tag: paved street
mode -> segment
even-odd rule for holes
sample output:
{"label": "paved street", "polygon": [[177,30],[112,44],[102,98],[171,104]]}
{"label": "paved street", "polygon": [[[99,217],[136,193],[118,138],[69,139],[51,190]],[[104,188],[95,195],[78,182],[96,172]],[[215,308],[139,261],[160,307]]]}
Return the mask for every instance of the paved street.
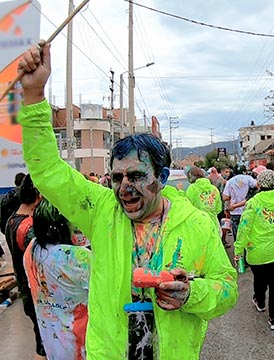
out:
{"label": "paved street", "polygon": [[[225,315],[210,322],[206,340],[202,351],[201,360],[272,360],[274,357],[274,331],[271,332],[267,323],[267,312],[263,313],[258,313],[251,301],[252,295],[252,277],[250,271],[239,276],[239,284],[240,296],[237,306],[231,311]],[[0,314],[0,342],[1,346],[0,355],[0,360],[32,360],[34,352],[34,342],[32,330],[32,325],[28,318],[24,315],[21,301],[19,298],[13,304]],[[4,239],[0,236],[0,240]],[[230,248],[230,254],[232,253]]]}

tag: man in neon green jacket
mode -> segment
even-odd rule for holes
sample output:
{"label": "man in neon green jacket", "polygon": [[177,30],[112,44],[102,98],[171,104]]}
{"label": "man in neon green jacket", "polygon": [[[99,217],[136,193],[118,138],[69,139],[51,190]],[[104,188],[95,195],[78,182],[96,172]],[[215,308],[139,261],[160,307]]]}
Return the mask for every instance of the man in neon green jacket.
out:
{"label": "man in neon green jacket", "polygon": [[214,222],[219,232],[221,231],[217,215],[221,212],[222,208],[222,203],[220,193],[217,187],[212,184],[209,179],[205,177],[203,170],[195,166],[194,165],[187,173],[190,184],[186,191],[186,195],[193,205],[199,209],[208,212],[208,213]]}
{"label": "man in neon green jacket", "polygon": [[265,311],[265,296],[267,288],[269,287],[269,323],[271,330],[274,330],[274,172],[271,170],[265,170],[260,173],[257,178],[257,183],[259,188],[259,192],[247,202],[246,206],[242,214],[237,234],[237,239],[235,243],[235,260],[239,260],[239,256],[244,256],[244,251],[246,248],[246,253],[247,261],[251,268],[254,278],[253,287],[254,289],[253,302],[259,312]]}
{"label": "man in neon green jacket", "polygon": [[[88,181],[59,157],[55,139],[50,121],[51,110],[44,96],[44,86],[50,73],[50,59],[49,46],[44,46],[41,59],[37,47],[32,47],[24,56],[18,68],[30,72],[23,77],[24,103],[20,111],[19,120],[23,127],[23,147],[25,160],[34,182],[41,193],[90,239],[92,247],[91,275],[89,293],[89,318],[86,343],[88,359],[95,360],[145,359],[176,360],[197,360],[206,333],[207,321],[223,314],[235,305],[237,298],[236,272],[225,253],[216,228],[207,214],[194,208],[181,192],[172,187],[164,186],[168,176],[171,159],[169,152],[159,139],[147,134],[130,136],[121,140],[114,146],[111,161],[112,190]],[[140,289],[132,286],[132,270],[140,266],[159,271],[163,269],[169,270],[175,280],[161,283],[158,288]],[[134,313],[134,306],[148,306],[150,310]],[[189,281],[189,273],[196,277],[193,281]],[[140,342],[133,344],[139,336],[141,332]],[[143,356],[143,350],[150,355]],[[150,340],[143,346],[145,339]]]}

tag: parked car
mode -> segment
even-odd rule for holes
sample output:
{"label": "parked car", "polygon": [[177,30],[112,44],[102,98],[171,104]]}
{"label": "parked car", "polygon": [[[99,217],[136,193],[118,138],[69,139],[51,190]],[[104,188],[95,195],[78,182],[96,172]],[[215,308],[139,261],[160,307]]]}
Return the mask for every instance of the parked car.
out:
{"label": "parked car", "polygon": [[183,169],[171,169],[170,172],[170,174],[167,181],[167,185],[170,185],[175,187],[179,190],[183,189],[183,190],[187,191],[186,190],[189,185],[189,182],[185,172]]}

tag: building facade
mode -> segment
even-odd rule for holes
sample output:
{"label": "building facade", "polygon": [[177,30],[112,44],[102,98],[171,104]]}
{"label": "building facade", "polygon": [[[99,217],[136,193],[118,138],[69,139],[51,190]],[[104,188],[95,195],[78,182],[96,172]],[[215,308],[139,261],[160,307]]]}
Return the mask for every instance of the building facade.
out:
{"label": "building facade", "polygon": [[239,129],[239,138],[240,146],[241,160],[244,161],[249,161],[249,159],[251,152],[255,150],[256,146],[257,145],[262,141],[273,139],[274,139],[274,125],[266,125],[256,126],[253,122],[251,125],[247,127],[243,127]]}
{"label": "building facade", "polygon": [[[73,105],[74,133],[75,140],[74,144],[75,166],[77,170],[84,174],[89,174],[92,172],[98,175],[103,175],[109,171],[109,165],[111,149],[116,140],[120,139],[121,135],[120,109],[114,109],[111,111],[102,107],[101,105],[93,104],[82,104],[81,107]],[[58,145],[61,157],[65,160],[67,159],[67,146],[66,123],[66,109],[52,105],[52,122]],[[135,132],[149,132],[161,138],[160,125],[156,117],[152,115],[151,125],[145,128],[141,126],[135,128]],[[128,121],[123,124],[123,135],[127,136],[129,133]],[[125,114],[128,110],[124,109]]]}
{"label": "building facade", "polygon": [[[109,170],[109,166],[111,139],[111,119],[107,117],[103,119],[103,109],[101,105],[85,104],[80,108],[74,105],[73,107],[74,129],[74,133],[75,139],[74,146],[75,166],[77,170],[84,174],[88,174],[92,172],[99,175],[103,175]],[[66,113],[66,109],[59,108],[52,106],[53,114],[52,118],[54,130],[56,134],[58,145],[62,158],[66,160],[67,158]],[[115,133],[114,138],[116,139],[119,134]],[[119,129],[119,124],[113,128]],[[115,126],[117,122],[114,120]]]}

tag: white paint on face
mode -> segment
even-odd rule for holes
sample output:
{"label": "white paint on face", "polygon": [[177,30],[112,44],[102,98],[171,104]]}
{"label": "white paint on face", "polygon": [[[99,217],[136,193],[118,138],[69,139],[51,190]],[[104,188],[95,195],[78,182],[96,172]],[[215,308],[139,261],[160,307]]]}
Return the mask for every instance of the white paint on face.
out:
{"label": "white paint on face", "polygon": [[162,187],[161,185],[160,176],[157,179],[154,174],[154,169],[147,152],[142,152],[140,161],[136,150],[132,150],[127,156],[120,160],[114,157],[113,168],[111,173],[113,190],[117,199],[127,216],[134,221],[144,221],[161,213],[162,209],[161,195],[160,191]]}

